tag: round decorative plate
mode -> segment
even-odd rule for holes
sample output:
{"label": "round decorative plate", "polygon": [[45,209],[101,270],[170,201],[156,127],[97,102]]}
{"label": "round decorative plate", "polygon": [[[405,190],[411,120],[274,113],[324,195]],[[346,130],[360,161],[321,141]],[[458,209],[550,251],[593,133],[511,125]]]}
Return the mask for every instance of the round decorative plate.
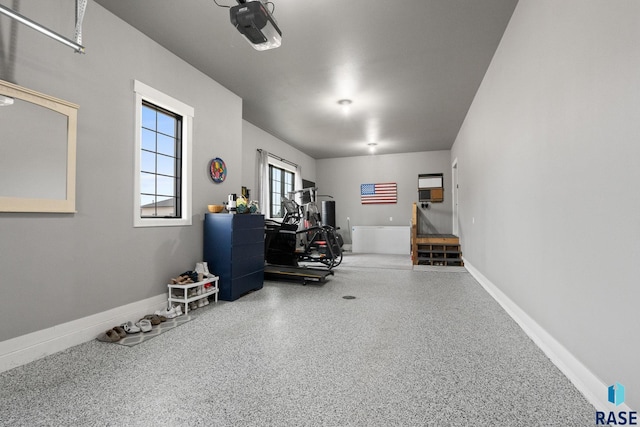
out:
{"label": "round decorative plate", "polygon": [[224,181],[226,177],[227,173],[227,168],[225,163],[222,159],[218,158],[213,158],[210,163],[209,172],[212,180],[216,183],[220,183]]}

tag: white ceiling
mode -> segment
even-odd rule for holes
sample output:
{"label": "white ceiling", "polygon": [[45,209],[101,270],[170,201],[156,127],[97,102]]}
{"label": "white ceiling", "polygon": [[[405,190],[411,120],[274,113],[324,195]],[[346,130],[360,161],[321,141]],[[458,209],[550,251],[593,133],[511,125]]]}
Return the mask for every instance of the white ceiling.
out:
{"label": "white ceiling", "polygon": [[[368,154],[368,142],[377,142],[376,153],[383,154],[449,149],[453,143],[470,105],[518,0],[318,0],[314,1],[276,0],[274,15],[283,33],[282,47],[262,52],[253,49],[229,22],[229,9],[217,7],[213,0],[95,0],[100,4],[242,98],[244,119],[315,158],[355,156]],[[337,101],[343,98],[353,99],[349,114],[344,114]],[[235,0],[218,0],[219,4],[236,5]]]}

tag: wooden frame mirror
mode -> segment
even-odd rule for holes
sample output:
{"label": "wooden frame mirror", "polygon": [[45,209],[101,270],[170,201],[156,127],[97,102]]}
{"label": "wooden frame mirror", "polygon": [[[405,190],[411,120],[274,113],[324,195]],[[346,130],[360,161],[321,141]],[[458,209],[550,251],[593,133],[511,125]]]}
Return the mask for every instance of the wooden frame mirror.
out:
{"label": "wooden frame mirror", "polygon": [[76,146],[78,106],[74,104],[4,81],[0,80],[0,102],[8,105],[0,106],[0,212],[32,212],[75,213]]}

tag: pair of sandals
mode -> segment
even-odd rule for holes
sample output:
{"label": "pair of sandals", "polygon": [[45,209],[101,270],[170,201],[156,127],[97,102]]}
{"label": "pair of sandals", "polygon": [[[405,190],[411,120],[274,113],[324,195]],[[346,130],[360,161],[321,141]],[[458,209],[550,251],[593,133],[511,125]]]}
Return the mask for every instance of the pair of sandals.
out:
{"label": "pair of sandals", "polygon": [[150,314],[145,316],[139,321],[146,320],[150,321],[153,326],[154,324],[154,326],[166,321],[167,317],[163,315],[154,314]]}
{"label": "pair of sandals", "polygon": [[125,322],[121,326],[125,331],[125,332],[129,334],[133,334],[141,332],[147,332],[151,331],[152,327],[151,321],[147,319],[139,319],[141,320],[134,324],[132,321]]}
{"label": "pair of sandals", "polygon": [[160,321],[156,319],[152,319],[153,315],[147,315],[134,324],[132,321],[129,321],[123,324],[122,323],[122,328],[127,332],[125,333],[134,334],[140,332],[146,333],[151,331],[153,326],[160,323]]}
{"label": "pair of sandals", "polygon": [[116,342],[120,340],[125,337],[126,337],[127,333],[123,327],[119,326],[114,327],[100,334],[97,338],[99,341],[106,342]]}
{"label": "pair of sandals", "polygon": [[152,326],[160,323],[167,320],[165,316],[164,321],[161,316],[153,315],[148,315],[136,322],[135,324],[131,321],[126,322],[119,326],[116,326],[100,334],[97,338],[98,341],[107,342],[111,342],[111,343],[119,341],[127,336],[127,334],[134,334],[140,332],[148,332],[152,330]]}

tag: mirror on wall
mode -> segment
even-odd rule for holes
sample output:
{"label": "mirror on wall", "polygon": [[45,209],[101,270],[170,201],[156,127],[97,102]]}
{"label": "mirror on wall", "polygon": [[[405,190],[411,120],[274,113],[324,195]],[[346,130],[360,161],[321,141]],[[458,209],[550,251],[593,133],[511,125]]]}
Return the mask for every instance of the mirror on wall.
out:
{"label": "mirror on wall", "polygon": [[77,128],[77,105],[0,80],[0,212],[34,212],[75,213],[76,136]]}

